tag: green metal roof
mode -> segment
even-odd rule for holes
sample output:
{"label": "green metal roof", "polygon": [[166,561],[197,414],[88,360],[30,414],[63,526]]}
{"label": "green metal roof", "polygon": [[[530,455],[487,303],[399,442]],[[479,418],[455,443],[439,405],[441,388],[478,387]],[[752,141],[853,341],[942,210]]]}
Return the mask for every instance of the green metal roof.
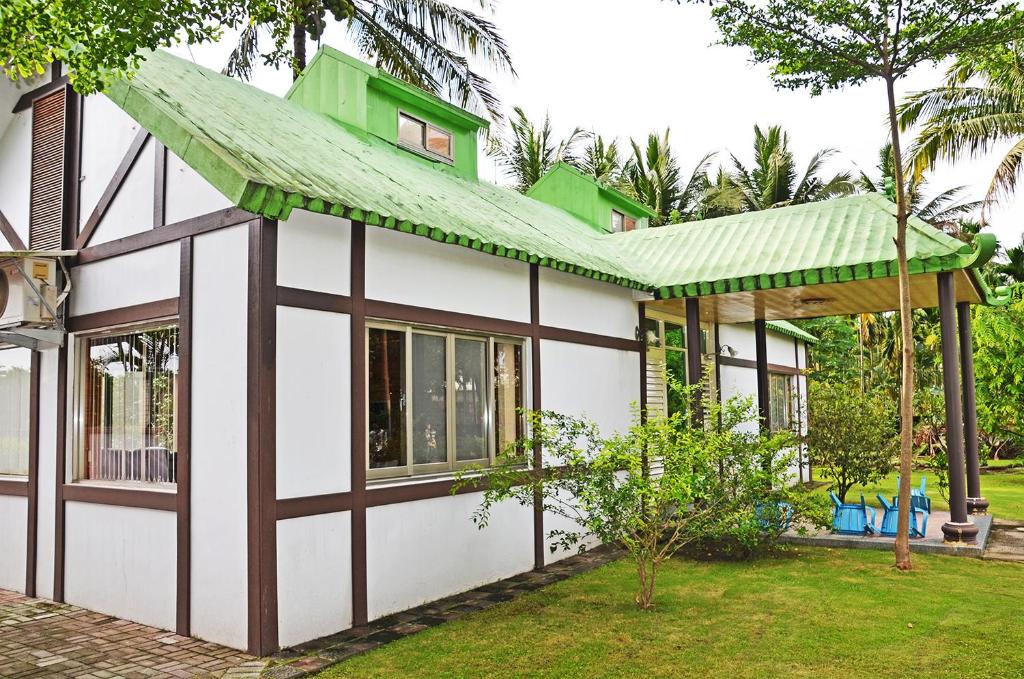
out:
{"label": "green metal roof", "polygon": [[791,336],[809,343],[818,343],[818,338],[800,328],[794,324],[787,321],[776,320],[778,321],[766,321],[766,327],[777,332]]}
{"label": "green metal roof", "polygon": [[[679,297],[896,275],[895,248],[892,241],[894,205],[885,198],[874,194],[619,234],[601,234],[571,214],[508,189],[438,171],[416,161],[375,136],[356,133],[322,114],[161,51],[150,53],[132,80],[114,83],[106,94],[238,207],[284,221],[295,207],[335,215],[541,265],[656,293],[660,297]],[[979,236],[973,249],[918,220],[912,220],[908,236],[911,273],[976,268],[994,254],[996,243],[992,236]],[[980,284],[990,303],[1002,301]]]}

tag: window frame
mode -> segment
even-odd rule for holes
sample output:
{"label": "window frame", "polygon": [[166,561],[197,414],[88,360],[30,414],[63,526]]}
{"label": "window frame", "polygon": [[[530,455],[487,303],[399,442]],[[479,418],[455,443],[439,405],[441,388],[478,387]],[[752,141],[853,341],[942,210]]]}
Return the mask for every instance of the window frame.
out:
{"label": "window frame", "polygon": [[[433,124],[417,116],[398,108],[397,115],[396,139],[399,147],[437,161],[453,165],[455,161],[455,134],[449,130]],[[419,145],[415,145],[401,138],[401,126],[403,117],[422,125],[423,129]],[[448,136],[451,155],[440,154],[428,148],[427,143],[428,130]]]}
{"label": "window frame", "polygon": [[[796,376],[786,373],[769,371],[769,430],[773,432],[786,431],[792,431],[796,420],[794,404],[795,384]],[[778,402],[775,396],[775,384],[780,378],[784,385],[783,411],[786,421],[782,427],[773,421],[774,413],[773,405]]]}
{"label": "window frame", "polygon": [[[611,211],[611,231],[614,233],[621,233],[625,232],[625,221],[627,216],[619,210],[613,208]],[[620,217],[621,226],[617,230],[616,225],[616,216]]]}
{"label": "window frame", "polygon": [[[475,466],[493,467],[497,458],[497,434],[495,426],[495,384],[494,367],[496,343],[516,344],[521,348],[522,361],[519,400],[526,406],[528,372],[526,367],[528,342],[526,338],[386,320],[367,319],[364,345],[366,410],[364,423],[365,439],[364,460],[367,481],[418,479],[425,477],[450,475]],[[406,388],[405,400],[406,406],[404,427],[407,445],[405,466],[370,468],[369,405],[369,360],[370,332],[375,329],[404,332],[405,369],[403,377]],[[445,338],[445,383],[446,462],[415,464],[413,446],[413,398],[411,393],[413,376],[412,338],[414,334],[441,336]],[[487,366],[485,390],[487,458],[457,459],[457,426],[454,394],[455,372],[455,343],[457,339],[485,342]],[[525,415],[519,414],[524,432],[526,428]]]}
{"label": "window frame", "polygon": [[[86,465],[86,422],[85,411],[87,395],[88,341],[96,339],[172,327],[180,331],[180,316],[169,316],[162,318],[131,323],[77,333],[70,337],[69,342],[73,349],[73,362],[70,366],[72,383],[71,396],[72,400],[69,414],[72,418],[70,451],[71,463],[67,472],[69,477],[65,482],[79,485],[173,493],[177,491],[177,482],[159,482],[140,480],[89,479],[84,477]],[[175,397],[175,430],[178,426],[178,393]],[[175,450],[176,455],[181,451]]]}

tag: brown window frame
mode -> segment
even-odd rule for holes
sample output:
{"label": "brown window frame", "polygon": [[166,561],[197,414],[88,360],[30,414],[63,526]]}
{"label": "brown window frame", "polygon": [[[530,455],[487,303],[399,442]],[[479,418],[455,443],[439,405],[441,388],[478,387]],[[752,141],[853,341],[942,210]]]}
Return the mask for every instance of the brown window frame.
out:
{"label": "brown window frame", "polygon": [[[428,158],[449,164],[453,164],[455,159],[455,151],[454,147],[455,137],[451,131],[440,127],[402,110],[398,110],[398,128],[397,143],[399,147],[424,156]],[[400,134],[402,118],[418,123],[423,126],[423,131],[419,145],[415,145],[401,139]],[[449,140],[450,155],[446,155],[435,152],[427,147],[427,137],[429,129],[447,136]]]}

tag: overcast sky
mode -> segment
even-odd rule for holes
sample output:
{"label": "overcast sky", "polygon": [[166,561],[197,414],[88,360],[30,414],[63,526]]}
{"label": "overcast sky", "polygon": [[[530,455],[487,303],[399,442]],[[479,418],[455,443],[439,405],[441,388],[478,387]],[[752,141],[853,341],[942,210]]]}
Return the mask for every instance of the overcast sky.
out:
{"label": "overcast sky", "polygon": [[[879,82],[811,98],[806,91],[778,91],[772,86],[766,68],[750,65],[745,49],[714,45],[717,34],[706,7],[654,0],[502,0],[493,18],[508,42],[518,78],[489,73],[506,107],[521,105],[534,120],[549,112],[556,131],[564,134],[577,125],[609,137],[644,139],[649,131],[670,127],[672,144],[686,174],[706,151],[726,151],[750,162],[753,125],[781,124],[788,132],[801,171],[813,152],[826,146],[840,150],[832,168],[855,166],[875,174],[879,148],[887,139],[884,90]],[[982,197],[1001,155],[993,155],[939,168],[929,181],[929,194],[954,186],[967,185],[973,197]],[[1024,192],[1019,199],[1001,204],[990,216],[990,227],[1006,248],[1019,243],[1024,229]],[[224,66],[233,38],[228,36],[219,44],[173,50],[217,70]],[[252,83],[275,93],[283,93],[290,83],[290,73],[260,67]],[[907,93],[941,83],[943,69],[922,67],[903,82]],[[481,178],[503,183],[501,172],[490,162],[481,163]],[[341,29],[332,29],[323,42],[344,49],[348,48]],[[473,0],[464,0],[456,4],[475,6]]]}

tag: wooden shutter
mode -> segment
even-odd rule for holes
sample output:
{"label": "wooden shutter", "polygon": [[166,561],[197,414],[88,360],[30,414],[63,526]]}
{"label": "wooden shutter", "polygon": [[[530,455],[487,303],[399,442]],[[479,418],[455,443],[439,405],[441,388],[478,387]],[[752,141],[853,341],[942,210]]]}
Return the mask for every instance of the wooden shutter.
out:
{"label": "wooden shutter", "polygon": [[647,405],[649,412],[662,415],[668,415],[665,349],[648,346],[647,351],[646,371],[647,389]]}
{"label": "wooden shutter", "polygon": [[62,89],[53,94],[35,101],[32,108],[32,135],[29,248],[33,250],[60,250],[62,242],[63,204],[66,91]]}

